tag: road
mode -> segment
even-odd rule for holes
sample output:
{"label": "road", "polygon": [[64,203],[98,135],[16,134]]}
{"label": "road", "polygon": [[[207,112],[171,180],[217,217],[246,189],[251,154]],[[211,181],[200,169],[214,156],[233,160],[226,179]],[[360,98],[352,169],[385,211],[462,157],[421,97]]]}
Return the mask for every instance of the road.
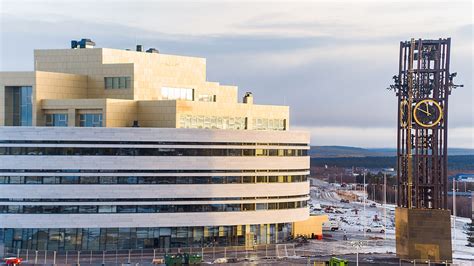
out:
{"label": "road", "polygon": [[[311,186],[311,202],[313,207],[311,213],[319,214],[326,212],[315,210],[314,207],[322,207],[331,206],[335,213],[326,213],[332,221],[338,221],[340,225],[340,229],[334,232],[328,231],[324,231],[323,241],[311,240],[307,248],[316,250],[322,255],[344,255],[353,253],[357,250],[361,253],[395,254],[395,205],[387,205],[386,217],[386,224],[384,217],[384,206],[367,199],[366,202],[365,213],[363,203],[364,191],[351,191],[336,185],[331,184],[317,179],[316,186]],[[468,265],[474,265],[474,248],[467,246],[467,237],[465,226],[470,220],[466,218],[456,217],[456,239],[454,242],[454,230],[452,230],[453,238],[453,258],[463,265],[464,261]],[[351,193],[358,197],[361,201],[352,201],[348,203],[341,202],[340,191],[347,193]],[[386,233],[372,232],[364,232],[364,228],[369,228],[375,224],[386,225]],[[344,230],[348,238],[347,242],[343,240]],[[376,207],[370,207],[374,202]]]}

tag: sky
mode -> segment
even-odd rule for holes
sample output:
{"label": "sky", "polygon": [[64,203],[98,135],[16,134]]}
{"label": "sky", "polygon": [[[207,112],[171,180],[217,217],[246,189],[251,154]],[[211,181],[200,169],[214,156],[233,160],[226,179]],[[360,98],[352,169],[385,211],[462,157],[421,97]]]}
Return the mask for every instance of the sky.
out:
{"label": "sky", "polygon": [[397,103],[394,93],[385,89],[392,83],[392,76],[398,72],[399,43],[410,38],[452,38],[451,72],[458,72],[455,83],[465,85],[452,93],[449,103],[449,147],[474,148],[473,65],[473,6],[471,1],[338,1],[184,1],[153,1],[149,0],[121,1],[44,1],[0,0],[0,71],[27,71],[33,69],[33,49],[69,48],[71,39],[92,38],[99,47],[126,49],[142,43],[145,48],[155,47],[162,53],[194,56],[207,58],[207,80],[239,86],[240,97],[247,91],[253,92],[256,104],[284,104],[290,106],[290,130],[309,130],[312,145],[342,145],[364,147],[396,147],[396,133]]}

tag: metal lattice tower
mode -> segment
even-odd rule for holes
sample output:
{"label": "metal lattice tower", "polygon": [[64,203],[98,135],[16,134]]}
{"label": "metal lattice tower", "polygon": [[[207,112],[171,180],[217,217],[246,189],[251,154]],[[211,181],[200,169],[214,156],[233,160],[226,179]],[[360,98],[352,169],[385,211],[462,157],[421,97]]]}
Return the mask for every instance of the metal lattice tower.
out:
{"label": "metal lattice tower", "polygon": [[447,209],[447,146],[448,98],[453,88],[458,87],[452,83],[455,73],[450,75],[450,38],[446,39],[432,40],[413,40],[400,43],[399,71],[398,76],[394,76],[395,84],[390,87],[395,90],[398,100],[398,120],[397,153],[398,172],[397,176],[398,190],[397,203],[399,207],[412,208]]}

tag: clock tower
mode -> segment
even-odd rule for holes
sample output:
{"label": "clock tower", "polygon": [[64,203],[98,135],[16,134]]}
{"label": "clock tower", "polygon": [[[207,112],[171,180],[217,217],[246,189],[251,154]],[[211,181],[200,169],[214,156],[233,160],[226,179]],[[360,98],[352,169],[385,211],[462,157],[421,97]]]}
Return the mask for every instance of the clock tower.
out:
{"label": "clock tower", "polygon": [[394,84],[389,87],[395,91],[398,98],[397,170],[397,193],[396,228],[397,254],[401,259],[422,259],[434,261],[452,261],[451,232],[450,213],[447,202],[448,186],[447,172],[448,146],[447,140],[448,128],[448,98],[453,88],[458,87],[452,83],[456,73],[450,73],[450,49],[451,39],[433,40],[414,39],[400,43],[399,71],[394,78]]}

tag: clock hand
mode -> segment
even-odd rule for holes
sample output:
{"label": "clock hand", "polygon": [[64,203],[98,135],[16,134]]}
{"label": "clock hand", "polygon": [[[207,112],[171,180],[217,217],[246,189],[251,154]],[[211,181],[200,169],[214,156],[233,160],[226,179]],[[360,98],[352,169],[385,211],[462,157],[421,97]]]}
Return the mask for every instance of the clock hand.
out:
{"label": "clock hand", "polygon": [[418,110],[422,112],[427,114],[429,116],[432,114],[420,108]]}
{"label": "clock hand", "polygon": [[431,116],[431,113],[429,111],[429,106],[427,102],[425,102],[426,111],[425,114],[426,112],[428,116]]}

